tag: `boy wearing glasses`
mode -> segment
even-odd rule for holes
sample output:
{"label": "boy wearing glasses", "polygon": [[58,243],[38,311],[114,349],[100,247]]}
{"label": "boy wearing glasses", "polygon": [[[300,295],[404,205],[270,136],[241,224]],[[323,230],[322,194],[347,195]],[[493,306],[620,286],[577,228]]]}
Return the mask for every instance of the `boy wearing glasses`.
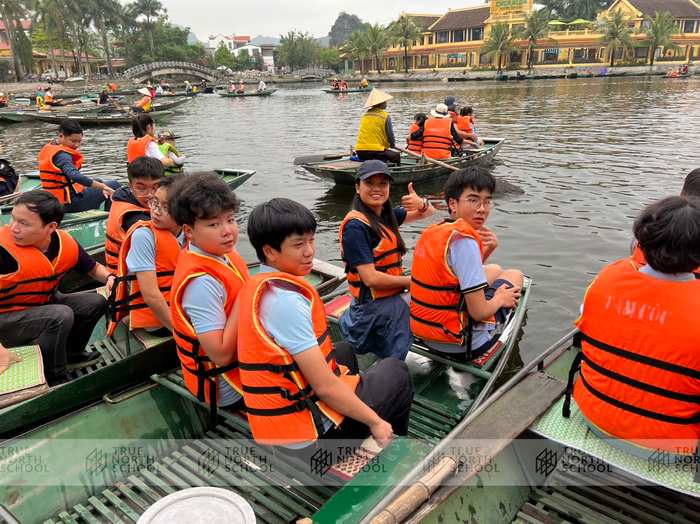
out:
{"label": "boy wearing glasses", "polygon": [[482,167],[470,167],[453,173],[445,185],[445,199],[450,211],[449,218],[426,229],[417,244],[413,261],[411,283],[411,328],[415,336],[420,338],[431,348],[455,357],[473,359],[489,350],[498,341],[498,335],[494,333],[496,326],[506,322],[511,312],[517,307],[523,283],[523,272],[514,269],[504,270],[497,264],[483,264],[498,246],[497,236],[484,224],[495,204],[492,199],[496,179]]}
{"label": "boy wearing glasses", "polygon": [[158,187],[164,176],[164,169],[162,163],[157,159],[144,156],[139,157],[127,166],[128,187],[121,188],[115,192],[107,223],[105,242],[105,255],[107,268],[111,271],[116,273],[119,259],[119,254],[127,232],[133,225],[140,221],[147,221],[151,220],[148,200],[154,196]]}
{"label": "boy wearing glasses", "polygon": [[184,175],[174,175],[162,179],[155,195],[146,201],[151,211],[151,221],[141,221],[132,226],[127,233],[120,252],[116,282],[110,300],[111,321],[108,334],[112,334],[118,322],[129,313],[129,329],[143,328],[156,337],[167,337],[172,335],[172,323],[169,303],[173,277],[179,255],[186,242],[182,229],[169,214],[168,207],[169,192],[173,183]]}

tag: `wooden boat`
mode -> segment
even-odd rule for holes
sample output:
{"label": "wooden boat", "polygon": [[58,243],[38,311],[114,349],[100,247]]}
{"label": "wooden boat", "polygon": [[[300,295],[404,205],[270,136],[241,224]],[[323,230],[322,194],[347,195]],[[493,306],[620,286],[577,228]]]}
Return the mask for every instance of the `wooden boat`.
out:
{"label": "wooden boat", "polygon": [[261,96],[261,97],[273,95],[278,89],[268,89],[264,91],[253,91],[242,93],[243,94],[232,92],[220,92],[219,95],[223,97],[229,97],[233,98],[240,97]]}
{"label": "wooden boat", "polygon": [[674,79],[688,78],[693,75],[690,73],[680,73],[676,75],[663,74],[663,78]]}
{"label": "wooden boat", "polygon": [[569,79],[574,79],[578,78],[578,73],[574,72],[572,73],[570,73],[566,74],[566,78]]}
{"label": "wooden boat", "polygon": [[507,75],[502,75],[500,76],[496,76],[495,79],[497,81],[508,81],[510,77]]}
{"label": "wooden boat", "polygon": [[149,112],[157,111],[161,111],[170,110],[185,104],[189,102],[189,98],[177,98],[179,99],[166,102],[159,103],[152,106],[152,110],[154,110]]}
{"label": "wooden boat", "polygon": [[[699,463],[691,456],[685,461],[662,455],[647,461],[611,446],[591,432],[573,401],[571,418],[565,420],[561,417],[563,396],[571,363],[580,349],[573,345],[574,330],[540,355],[515,375],[446,437],[424,460],[426,465],[439,464],[444,467],[410,471],[372,510],[363,522],[439,523],[453,521],[455,515],[469,514],[470,522],[555,523],[674,523],[697,522],[700,508],[700,485],[695,477]],[[426,490],[418,497],[411,496],[410,487],[428,479]],[[344,513],[345,521],[354,522],[360,520]],[[455,459],[463,465],[454,470]],[[459,446],[464,452],[454,453]]]}
{"label": "wooden boat", "polygon": [[[128,113],[121,112],[117,113],[82,114],[70,113],[47,114],[37,113],[22,113],[32,120],[59,125],[65,119],[75,120],[79,122],[84,126],[118,125],[123,124],[131,124],[134,116]],[[172,111],[153,111],[148,113],[156,122],[172,114]]]}
{"label": "wooden boat", "polygon": [[[363,449],[341,465],[328,467],[320,457],[310,465],[253,442],[245,414],[219,410],[217,423],[209,423],[208,410],[186,390],[180,370],[152,375],[150,380],[134,387],[111,386],[104,400],[60,418],[5,442],[5,461],[9,461],[31,446],[31,453],[51,472],[42,477],[18,472],[7,472],[2,478],[11,489],[0,492],[0,503],[20,522],[62,523],[75,521],[135,523],[149,506],[171,493],[191,487],[219,486],[243,497],[251,505],[258,522],[281,524],[307,518],[317,524],[337,524],[341,514],[343,523],[358,523],[406,472],[421,465],[421,461],[454,427],[459,427],[472,406],[482,405],[498,377],[496,373],[486,385],[472,376],[426,358],[409,353],[408,363],[416,388],[409,427],[410,438],[396,438],[385,450]],[[114,362],[56,390],[65,389],[100,373],[108,380],[113,367],[145,357],[155,354],[151,348]],[[525,310],[524,300],[513,317],[507,347],[513,348]],[[361,368],[366,370],[374,360],[361,357]],[[111,466],[132,463],[134,468]],[[120,447],[128,442],[131,451]],[[19,410],[29,402],[13,407]]]}
{"label": "wooden boat", "polygon": [[359,93],[360,92],[370,92],[373,88],[372,86],[368,86],[364,88],[358,88],[343,90],[329,88],[323,90],[325,93],[334,94]]}
{"label": "wooden boat", "polygon": [[171,93],[173,92],[169,93],[159,93],[155,94],[155,98],[162,98],[179,97],[183,97],[188,95],[184,92]]}
{"label": "wooden boat", "polygon": [[[394,179],[394,184],[407,184],[411,182],[418,182],[435,179],[435,177],[452,173],[449,169],[408,157],[402,157],[401,166],[390,165],[390,170]],[[301,164],[304,169],[320,177],[332,179],[337,183],[354,184],[355,173],[362,163],[350,160],[334,160],[330,161]],[[504,143],[505,139],[499,138],[484,138],[484,147],[473,151],[464,157],[453,157],[442,161],[459,169],[474,164],[484,163],[492,161]]]}

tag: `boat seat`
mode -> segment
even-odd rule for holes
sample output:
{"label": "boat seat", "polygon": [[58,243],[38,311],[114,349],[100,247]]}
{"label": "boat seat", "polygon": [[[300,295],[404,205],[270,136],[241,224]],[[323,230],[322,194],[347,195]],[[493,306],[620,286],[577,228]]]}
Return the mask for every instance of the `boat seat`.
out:
{"label": "boat seat", "polygon": [[7,407],[39,395],[49,389],[45,378],[42,358],[39,346],[35,344],[6,348],[15,355],[24,359],[24,362],[12,362],[7,370],[0,375],[0,408]]}

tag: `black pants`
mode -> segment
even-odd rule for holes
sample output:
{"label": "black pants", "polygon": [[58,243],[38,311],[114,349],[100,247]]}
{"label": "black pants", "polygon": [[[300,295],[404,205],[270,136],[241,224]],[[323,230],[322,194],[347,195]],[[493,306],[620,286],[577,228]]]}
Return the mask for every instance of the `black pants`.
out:
{"label": "black pants", "polygon": [[[415,392],[412,377],[405,363],[395,358],[387,358],[374,365],[368,372],[361,374],[355,394],[384,420],[391,424],[395,434],[402,436],[407,435],[411,407]],[[338,462],[354,452],[371,433],[368,426],[347,416],[338,427],[329,429],[320,439],[305,448],[295,450],[279,447],[282,452],[295,456],[311,466],[311,457],[322,447],[326,452],[328,466]],[[337,362],[348,367],[351,374],[358,374],[359,368],[353,346],[346,341],[334,344]]]}
{"label": "black pants", "polygon": [[16,311],[7,312],[0,314],[0,343],[7,347],[25,345],[38,338],[47,380],[50,386],[54,379],[62,377],[66,372],[67,352],[72,355],[80,353],[86,349],[96,323],[107,313],[107,300],[100,294],[91,292],[64,294],[57,292],[47,304]]}
{"label": "black pants", "polygon": [[[73,213],[95,209],[99,209],[103,202],[105,211],[110,211],[112,200],[105,198],[103,191],[92,187],[87,187],[80,193],[72,195],[70,204],[64,204],[67,213]],[[104,183],[115,191],[121,187],[120,182],[111,180]],[[102,179],[93,179],[98,182],[102,182]]]}
{"label": "black pants", "polygon": [[388,149],[382,151],[356,151],[357,156],[362,160],[384,160],[395,163],[398,165],[401,165],[401,156],[399,152]]}

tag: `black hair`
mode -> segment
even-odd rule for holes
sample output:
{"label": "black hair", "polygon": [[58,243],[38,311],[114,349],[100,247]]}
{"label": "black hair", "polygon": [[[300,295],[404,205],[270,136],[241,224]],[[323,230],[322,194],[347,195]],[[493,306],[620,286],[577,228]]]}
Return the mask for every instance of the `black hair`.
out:
{"label": "black hair", "polygon": [[697,168],[689,173],[686,177],[684,183],[682,191],[685,197],[700,197],[700,168]]}
{"label": "black hair", "polygon": [[164,177],[164,168],[160,160],[146,156],[138,157],[128,164],[127,169],[128,180],[130,183],[135,179],[157,180]]}
{"label": "black hair", "polygon": [[460,116],[468,116],[472,114],[474,112],[473,111],[472,107],[468,106],[464,106],[466,107],[462,107],[460,111]]}
{"label": "black hair", "polygon": [[414,115],[414,121],[418,122],[418,125],[422,127],[427,119],[427,115],[425,113],[419,112]]}
{"label": "black hair", "polygon": [[168,199],[168,208],[170,214],[178,225],[186,225],[193,227],[196,220],[207,220],[224,212],[237,211],[240,205],[240,201],[227,184],[218,174],[206,173],[197,173],[179,178],[169,190]]}
{"label": "black hair", "polygon": [[655,202],[644,209],[634,222],[634,235],[648,263],[654,270],[667,274],[683,273],[696,271],[700,265],[700,198],[673,196]]}
{"label": "black hair", "polygon": [[263,250],[264,246],[268,245],[278,252],[286,238],[294,234],[302,235],[315,233],[317,224],[313,214],[304,206],[294,201],[284,198],[274,198],[269,201],[256,206],[249,216],[247,228],[248,238],[255,249],[259,260],[264,263],[266,259]]}
{"label": "black hair", "polygon": [[176,173],[168,176],[164,176],[160,182],[158,187],[161,188],[161,187],[170,188],[174,183],[188,175],[180,173]]}
{"label": "black hair", "polygon": [[476,166],[471,166],[452,173],[445,185],[444,194],[445,192],[445,200],[448,206],[451,199],[459,200],[465,190],[470,187],[476,191],[488,190],[492,195],[495,190],[496,182],[495,177],[488,172],[485,168]]}
{"label": "black hair", "polygon": [[59,128],[59,133],[61,133],[65,136],[70,136],[74,134],[83,134],[83,130],[78,121],[67,119],[61,121]]}
{"label": "black hair", "polygon": [[[399,226],[394,213],[390,198],[382,205],[381,212],[379,216],[364,203],[359,194],[355,194],[352,206],[352,209],[365,215],[369,223],[372,233],[376,238],[381,239],[382,237],[389,238],[388,230],[394,233],[397,241],[397,247],[401,255],[406,254],[407,249],[403,240],[399,232]],[[357,181],[356,185],[358,188],[361,181]]]}
{"label": "black hair", "polygon": [[148,125],[155,125],[155,122],[151,116],[146,113],[140,113],[132,118],[132,132],[136,138],[141,138],[147,135],[146,129]]}
{"label": "black hair", "polygon": [[15,201],[14,206],[23,204],[32,212],[37,213],[40,217],[44,225],[53,222],[60,224],[66,212],[64,205],[60,202],[56,196],[49,192],[38,189],[25,192],[20,195]]}

